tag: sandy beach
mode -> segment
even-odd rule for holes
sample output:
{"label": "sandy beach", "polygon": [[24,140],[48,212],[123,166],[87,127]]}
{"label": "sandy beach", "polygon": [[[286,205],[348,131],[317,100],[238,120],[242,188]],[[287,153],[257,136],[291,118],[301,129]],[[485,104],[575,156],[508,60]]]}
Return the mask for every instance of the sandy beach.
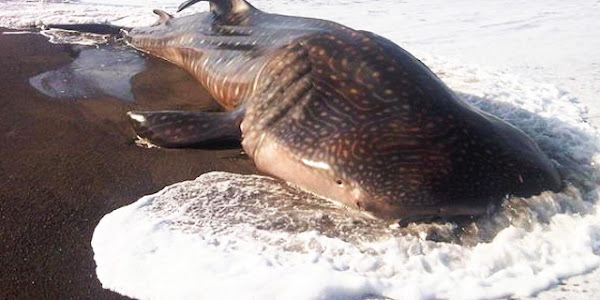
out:
{"label": "sandy beach", "polygon": [[125,112],[134,109],[194,109],[215,107],[204,91],[184,72],[162,61],[151,59],[146,62],[147,70],[133,77],[133,92],[137,102],[130,103],[107,96],[88,99],[52,99],[33,89],[28,82],[29,77],[67,64],[73,60],[68,46],[50,44],[45,37],[35,34],[14,35],[0,35],[0,264],[0,299],[123,299],[126,298],[103,288],[95,275],[95,265],[90,241],[94,228],[105,214],[173,183],[194,178],[207,171],[220,170],[241,173],[255,173],[252,162],[244,157],[236,147],[226,150],[180,150],[146,149],[136,146],[133,139],[134,135],[125,118]]}

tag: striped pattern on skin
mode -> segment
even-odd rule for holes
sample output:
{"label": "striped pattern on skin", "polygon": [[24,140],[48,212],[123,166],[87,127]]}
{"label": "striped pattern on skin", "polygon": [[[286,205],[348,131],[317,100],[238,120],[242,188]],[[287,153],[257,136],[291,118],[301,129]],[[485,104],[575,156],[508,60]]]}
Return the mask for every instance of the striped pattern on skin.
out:
{"label": "striped pattern on skin", "polygon": [[[267,132],[274,136],[300,159],[322,163],[331,167],[325,169],[331,176],[349,184],[360,186],[372,202],[387,202],[391,205],[414,206],[434,205],[458,199],[476,200],[489,194],[501,194],[508,190],[516,190],[523,182],[523,176],[537,179],[540,186],[545,183],[542,169],[514,167],[523,163],[508,145],[504,145],[493,132],[480,128],[479,124],[488,120],[500,121],[490,116],[467,112],[473,109],[464,105],[417,60],[410,56],[396,57],[371,34],[355,33],[348,35],[335,32],[309,36],[285,46],[266,68],[268,72],[262,76],[256,96],[250,99],[245,123],[252,125],[244,131]],[[428,82],[433,78],[438,85],[423,85],[420,80]],[[517,130],[507,125],[501,124],[508,130]],[[357,206],[368,207],[368,203]]]}

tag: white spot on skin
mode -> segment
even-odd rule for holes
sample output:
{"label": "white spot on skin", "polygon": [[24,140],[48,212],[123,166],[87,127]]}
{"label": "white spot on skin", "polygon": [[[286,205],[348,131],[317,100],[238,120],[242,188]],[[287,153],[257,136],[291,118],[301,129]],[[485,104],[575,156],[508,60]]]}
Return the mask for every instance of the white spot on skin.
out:
{"label": "white spot on skin", "polygon": [[330,170],[331,169],[330,165],[324,162],[320,161],[312,161],[304,158],[300,160],[303,161],[301,162],[308,166],[312,167],[326,170]]}
{"label": "white spot on skin", "polygon": [[129,112],[128,115],[130,118],[140,123],[142,123],[146,121],[146,118],[142,115],[131,112]]}

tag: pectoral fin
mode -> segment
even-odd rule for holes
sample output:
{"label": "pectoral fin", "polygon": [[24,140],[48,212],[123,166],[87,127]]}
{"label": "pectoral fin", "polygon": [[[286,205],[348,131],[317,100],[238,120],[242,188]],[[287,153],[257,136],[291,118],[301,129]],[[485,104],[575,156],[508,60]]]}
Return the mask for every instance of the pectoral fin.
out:
{"label": "pectoral fin", "polygon": [[134,130],[139,138],[153,145],[168,148],[180,148],[206,145],[218,142],[241,140],[240,124],[243,116],[243,109],[239,109],[229,112],[196,112],[174,111],[132,111],[127,114]]}

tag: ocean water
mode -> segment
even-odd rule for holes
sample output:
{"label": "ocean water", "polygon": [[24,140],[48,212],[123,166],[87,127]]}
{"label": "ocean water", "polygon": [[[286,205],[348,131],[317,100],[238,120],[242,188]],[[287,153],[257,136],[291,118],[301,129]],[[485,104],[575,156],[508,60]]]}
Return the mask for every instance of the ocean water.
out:
{"label": "ocean water", "polygon": [[[545,193],[528,199],[508,198],[497,213],[471,222],[436,224],[411,224],[401,227],[368,217],[305,193],[272,178],[216,172],[201,175],[195,180],[175,184],[106,215],[97,226],[92,241],[98,277],[104,287],[137,299],[363,299],[371,297],[387,297],[397,299],[484,299],[531,296],[555,287],[565,279],[593,271],[600,266],[600,136],[591,121],[597,108],[589,105],[597,94],[598,54],[594,51],[600,43],[587,29],[599,24],[598,3],[593,1],[531,1],[526,4],[514,1],[457,1],[449,5],[440,0],[424,1],[264,1],[251,2],[266,11],[330,19],[386,36],[413,53],[427,65],[466,102],[510,122],[531,136],[556,164],[569,186],[560,193]],[[40,23],[107,22],[119,25],[146,25],[155,21],[148,7],[161,7],[172,11],[180,3],[173,1],[134,2],[100,1],[82,1],[78,3],[47,4],[10,2],[0,3],[0,24],[17,27]],[[600,296],[580,291],[575,297],[582,299]],[[205,4],[195,6],[190,12],[207,8]],[[597,285],[597,275],[586,284]]]}

